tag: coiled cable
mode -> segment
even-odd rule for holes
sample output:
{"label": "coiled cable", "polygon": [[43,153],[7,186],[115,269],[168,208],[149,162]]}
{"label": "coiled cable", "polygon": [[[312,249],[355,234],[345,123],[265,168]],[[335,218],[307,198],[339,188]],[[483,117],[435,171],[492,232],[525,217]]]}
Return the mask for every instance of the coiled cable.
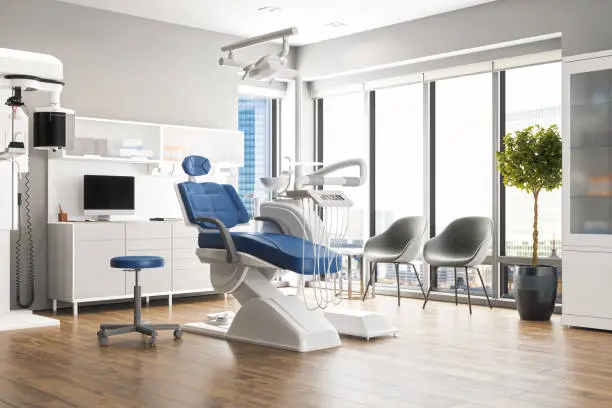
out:
{"label": "coiled cable", "polygon": [[16,252],[15,268],[16,270],[16,299],[20,308],[30,308],[34,302],[35,298],[34,281],[35,283],[35,252],[33,234],[31,208],[31,178],[29,172],[25,176],[24,190],[25,222],[25,230],[27,242],[26,252],[28,268],[29,294],[29,300],[27,303],[22,301],[21,295],[23,262],[21,257],[22,253],[22,238],[23,238],[21,221],[21,207],[18,212],[19,224],[19,233],[15,248]]}

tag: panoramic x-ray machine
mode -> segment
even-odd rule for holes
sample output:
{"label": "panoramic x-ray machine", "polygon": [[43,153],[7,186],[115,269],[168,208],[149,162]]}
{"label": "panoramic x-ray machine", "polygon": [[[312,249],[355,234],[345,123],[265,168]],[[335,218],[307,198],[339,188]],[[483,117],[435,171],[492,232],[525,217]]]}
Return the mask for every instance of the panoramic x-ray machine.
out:
{"label": "panoramic x-ray machine", "polygon": [[[11,311],[10,303],[11,295],[11,259],[16,256],[17,282],[21,282],[25,266],[19,250],[17,254],[11,252],[11,231],[19,230],[18,249],[25,245],[25,251],[28,255],[29,299],[21,299],[19,283],[16,289],[17,302],[23,307],[27,308],[31,306],[34,300],[34,253],[29,208],[24,209],[27,215],[27,222],[20,221],[20,202],[24,201],[27,208],[29,201],[28,155],[30,122],[25,104],[22,98],[25,92],[43,92],[49,95],[48,106],[34,109],[32,113],[32,136],[33,147],[39,149],[60,149],[70,145],[74,136],[74,112],[60,107],[60,95],[64,86],[62,63],[57,58],[47,55],[0,48],[0,331],[58,325],[58,321],[34,315],[28,310]],[[25,179],[25,188],[23,201],[19,192],[19,182],[22,175]],[[23,236],[27,236],[27,242],[22,242]]]}

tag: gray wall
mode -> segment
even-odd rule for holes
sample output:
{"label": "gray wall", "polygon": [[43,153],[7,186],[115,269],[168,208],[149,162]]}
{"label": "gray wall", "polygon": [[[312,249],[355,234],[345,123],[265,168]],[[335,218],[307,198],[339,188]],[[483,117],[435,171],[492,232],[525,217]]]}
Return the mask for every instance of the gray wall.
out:
{"label": "gray wall", "polygon": [[[236,37],[112,13],[49,0],[0,0],[0,47],[47,53],[60,58],[64,64],[66,87],[62,97],[63,105],[76,110],[79,115],[86,116],[232,129],[237,127],[237,89],[239,78],[234,70],[217,66],[221,46],[237,39]],[[31,156],[31,168],[36,249],[37,297],[36,308],[47,308],[46,281],[47,160],[44,152],[33,152]],[[255,47],[237,55],[255,59],[263,50]]]}
{"label": "gray wall", "polygon": [[345,37],[303,47],[298,52],[298,67],[306,79],[404,61],[494,44],[561,32],[564,56],[612,49],[612,0],[499,0],[494,2]]}

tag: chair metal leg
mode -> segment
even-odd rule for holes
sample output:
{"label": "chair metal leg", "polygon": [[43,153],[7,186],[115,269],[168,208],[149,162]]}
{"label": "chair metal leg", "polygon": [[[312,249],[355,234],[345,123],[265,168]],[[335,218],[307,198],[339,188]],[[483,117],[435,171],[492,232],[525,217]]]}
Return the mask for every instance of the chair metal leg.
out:
{"label": "chair metal leg", "polygon": [[399,264],[397,263],[395,263],[396,274],[397,282],[397,294],[398,308],[400,305],[400,281],[399,268]]}
{"label": "chair metal leg", "polygon": [[151,325],[147,325],[143,326],[154,330],[170,330],[179,329],[182,327],[178,324],[149,324]]}
{"label": "chair metal leg", "polygon": [[429,296],[431,292],[431,283],[430,286],[428,289],[427,293],[425,297],[424,303],[422,309],[424,310],[426,305],[428,301]]}
{"label": "chair metal leg", "polygon": [[369,288],[372,284],[374,277],[374,271],[377,266],[377,262],[373,262],[372,265],[370,272],[370,276],[368,284],[365,289],[364,295],[363,296],[362,301],[365,301],[365,299],[367,296]]}
{"label": "chair metal leg", "polygon": [[426,296],[425,293],[424,289],[417,272],[416,268],[414,264],[410,263],[409,265],[411,266],[413,270],[420,287],[422,293],[424,297]]}
{"label": "chair metal leg", "polygon": [[455,296],[455,302],[457,306],[458,304],[458,296],[457,279],[457,274],[456,267],[454,267],[454,278]]}
{"label": "chair metal leg", "polygon": [[105,329],[105,333],[108,337],[116,335],[131,333],[137,331],[137,330],[136,326],[132,325],[124,325],[126,326],[110,329]]}
{"label": "chair metal leg", "polygon": [[101,324],[100,327],[101,330],[107,330],[121,328],[128,326],[133,326],[133,324],[129,324],[125,323],[127,324]]}
{"label": "chair metal leg", "polygon": [[492,305],[491,305],[489,297],[482,277],[480,272],[479,268],[476,268],[477,272],[481,282],[489,307],[492,309]]}
{"label": "chair metal leg", "polygon": [[157,336],[157,332],[153,329],[147,326],[138,326],[137,328],[136,326],[136,331],[145,335],[151,336],[153,337]]}
{"label": "chair metal leg", "polygon": [[471,298],[470,294],[470,290],[468,272],[468,267],[465,267],[466,283],[467,290],[468,296],[468,301],[470,314],[472,314]]}

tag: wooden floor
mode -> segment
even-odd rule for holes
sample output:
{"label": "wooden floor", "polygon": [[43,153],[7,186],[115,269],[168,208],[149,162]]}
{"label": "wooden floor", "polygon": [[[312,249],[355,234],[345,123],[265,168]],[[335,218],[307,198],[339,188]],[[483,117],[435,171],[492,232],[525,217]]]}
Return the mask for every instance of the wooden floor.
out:
{"label": "wooden floor", "polygon": [[[386,313],[401,329],[400,337],[380,339],[369,343],[354,339],[344,339],[342,348],[307,354],[299,354],[244,344],[232,343],[187,333],[181,341],[174,341],[170,332],[162,333],[154,350],[146,348],[137,334],[111,338],[110,348],[99,348],[96,339],[97,324],[130,321],[132,311],[124,306],[82,308],[77,320],[66,312],[60,313],[61,327],[0,333],[0,407],[156,407],[163,408],[186,407],[377,407],[521,408],[530,407],[578,407],[583,408],[612,407],[612,334],[563,328],[557,315],[551,323],[520,323],[515,311],[475,307],[471,318],[466,306],[433,302],[422,312],[420,301],[404,299],[398,310],[394,298],[380,296],[367,302],[366,307]],[[219,298],[177,301],[170,311],[162,302],[144,310],[144,318],[156,322],[185,322],[201,320],[208,313],[237,307],[233,301]],[[349,307],[362,308],[361,302],[353,301]]]}

